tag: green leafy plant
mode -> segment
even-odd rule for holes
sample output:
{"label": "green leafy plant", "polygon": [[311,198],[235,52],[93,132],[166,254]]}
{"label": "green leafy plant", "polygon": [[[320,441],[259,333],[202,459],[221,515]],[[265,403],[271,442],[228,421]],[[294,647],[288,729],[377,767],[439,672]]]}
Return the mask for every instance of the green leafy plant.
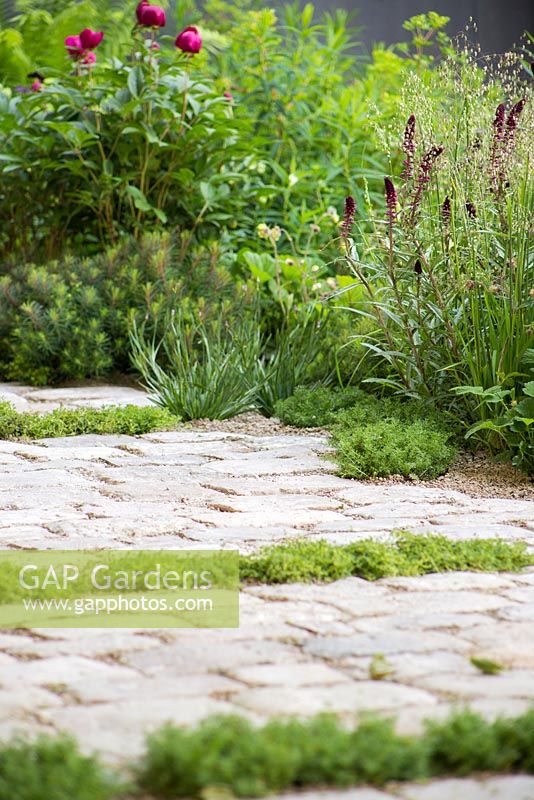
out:
{"label": "green leafy plant", "polygon": [[96,409],[91,408],[69,409],[60,408],[44,414],[17,412],[10,403],[0,401],[0,439],[35,439],[93,434],[118,434],[139,435],[153,431],[174,429],[180,420],[167,411],[158,408],[131,406],[113,406]]}
{"label": "green leafy plant", "polygon": [[199,313],[189,322],[178,310],[164,326],[163,337],[158,341],[146,337],[142,329],[133,328],[131,336],[133,365],[140,373],[146,387],[160,405],[186,419],[225,419],[252,409],[271,416],[277,401],[290,395],[309,372],[322,347],[321,335],[314,312],[296,314],[292,325],[286,324],[272,336],[262,334],[261,314],[256,302],[229,317],[226,311],[208,321]]}
{"label": "green leafy plant", "polygon": [[[517,392],[525,377],[525,360],[533,346],[534,302],[531,294],[534,247],[530,229],[534,205],[530,147],[534,119],[531,87],[523,81],[519,64],[483,65],[466,50],[447,59],[434,71],[408,75],[399,104],[405,132],[398,131],[395,143],[386,132],[383,140],[390,150],[403,152],[402,174],[385,179],[385,201],[377,213],[368,202],[355,210],[351,200],[347,207],[343,237],[348,263],[367,300],[353,309],[373,323],[373,329],[360,337],[370,353],[389,366],[389,375],[371,378],[406,396],[428,398],[450,411],[465,427],[492,417],[493,407],[467,392],[455,392],[460,386],[481,387],[482,392],[497,386]],[[490,432],[487,442],[496,441]]]}
{"label": "green leafy plant", "polygon": [[486,389],[482,387],[462,387],[457,390],[457,394],[468,394],[476,396],[486,407],[484,416],[488,416],[492,407],[502,411],[501,415],[477,423],[470,427],[466,434],[466,438],[479,437],[483,434],[494,434],[490,439],[487,435],[482,437],[483,442],[498,450],[504,448],[509,454],[513,464],[529,474],[534,476],[534,381],[530,381],[522,387],[522,396],[517,402],[514,398],[507,405],[507,400],[515,395],[515,390],[507,390],[497,386]]}
{"label": "green leafy plant", "polygon": [[118,777],[102,766],[96,758],[88,757],[81,754],[73,739],[42,737],[31,743],[23,740],[14,740],[10,743],[0,745],[0,800],[71,800],[75,797],[79,800],[110,800],[117,797],[125,785]]}
{"label": "green leafy plant", "polygon": [[240,577],[246,583],[263,583],[268,584],[283,583],[330,582],[353,576],[373,581],[384,577],[409,576],[458,571],[498,572],[503,571],[520,571],[534,563],[534,558],[521,543],[511,545],[496,539],[453,541],[442,536],[412,534],[406,531],[394,532],[394,542],[368,540],[341,546],[332,545],[323,540],[316,541],[298,540],[266,547],[256,554],[240,557]]}
{"label": "green leafy plant", "polygon": [[54,255],[67,244],[73,247],[103,246],[128,233],[138,236],[148,228],[179,225],[193,230],[198,234],[234,218],[239,210],[246,216],[250,179],[241,168],[246,146],[229,103],[194,60],[165,49],[153,50],[153,37],[146,39],[139,33],[133,39],[133,57],[130,62],[125,53],[91,67],[77,61],[71,73],[43,82],[39,91],[16,96],[8,89],[0,90],[0,130],[2,183],[0,191],[1,248],[30,255]]}
{"label": "green leafy plant", "polygon": [[153,798],[206,797],[215,790],[241,797],[261,797],[294,787],[383,785],[391,781],[411,781],[446,775],[464,775],[484,771],[504,773],[534,772],[534,710],[515,718],[502,718],[490,723],[467,709],[455,713],[445,720],[428,722],[426,731],[418,738],[396,734],[392,720],[368,717],[351,730],[334,716],[322,714],[307,720],[273,719],[261,728],[238,716],[210,717],[191,730],[168,724],[148,737],[146,753],[140,762],[131,765],[134,778],[127,787],[95,758],[82,757],[72,739],[43,737],[35,742],[17,740],[0,746],[0,800],[113,800],[125,797],[125,793],[149,793]]}
{"label": "green leafy plant", "polygon": [[223,786],[237,796],[262,796],[285,788],[327,785],[352,786],[364,783],[381,786],[390,781],[418,780],[444,774],[466,775],[479,770],[511,772],[532,768],[531,750],[534,733],[534,712],[528,712],[521,717],[489,723],[476,714],[467,710],[456,713],[442,722],[429,722],[427,732],[418,738],[397,735],[390,720],[370,719],[362,721],[356,729],[349,730],[330,715],[321,715],[309,721],[273,721],[259,729],[238,718],[229,717],[214,718],[203,723],[195,731],[188,731],[169,725],[149,737],[147,754],[139,772],[139,782],[142,788],[162,798],[192,796],[211,786]]}
{"label": "green leafy plant", "polygon": [[28,74],[36,70],[46,73],[67,70],[64,48],[64,39],[78,30],[82,19],[85,26],[102,30],[113,31],[113,36],[106,36],[101,49],[108,56],[116,55],[124,43],[131,35],[134,0],[82,0],[76,3],[65,0],[50,2],[46,0],[16,0],[11,4],[11,14],[6,14],[3,20],[0,8],[0,83],[15,83],[24,84],[28,82]]}

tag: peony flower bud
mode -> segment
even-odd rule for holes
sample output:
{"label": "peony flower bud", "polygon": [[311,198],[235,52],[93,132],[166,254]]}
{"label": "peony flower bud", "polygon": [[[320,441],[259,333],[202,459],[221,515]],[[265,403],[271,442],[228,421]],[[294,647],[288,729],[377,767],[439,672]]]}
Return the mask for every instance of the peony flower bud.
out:
{"label": "peony flower bud", "polygon": [[87,28],[80,33],[79,37],[81,45],[84,50],[94,50],[101,42],[104,36],[103,32],[96,32],[91,29]]}
{"label": "peony flower bud", "polygon": [[136,11],[139,24],[144,27],[155,28],[163,28],[166,24],[166,15],[164,9],[155,5],[143,4],[139,4]]}
{"label": "peony flower bud", "polygon": [[31,85],[31,91],[35,92],[39,92],[42,88],[42,84],[40,80],[35,80]]}
{"label": "peony flower bud", "polygon": [[93,52],[88,52],[82,60],[82,63],[86,65],[91,66],[95,64],[97,59],[96,54]]}
{"label": "peony flower bud", "polygon": [[201,50],[202,44],[202,39],[198,30],[195,26],[188,26],[177,36],[175,44],[177,48],[183,51],[183,52],[195,54]]}
{"label": "peony flower bud", "polygon": [[76,59],[80,58],[83,54],[84,49],[81,40],[81,36],[68,36],[64,41],[65,46],[67,50],[68,54],[71,59]]}
{"label": "peony flower bud", "polygon": [[142,23],[142,14],[143,10],[148,4],[148,0],[141,0],[138,4],[136,8],[136,16],[138,24],[141,25]]}

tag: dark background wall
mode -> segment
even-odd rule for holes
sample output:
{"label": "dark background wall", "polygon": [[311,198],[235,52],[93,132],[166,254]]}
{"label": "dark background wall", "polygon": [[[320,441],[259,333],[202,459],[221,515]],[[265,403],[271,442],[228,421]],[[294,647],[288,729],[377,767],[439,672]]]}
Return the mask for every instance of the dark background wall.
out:
{"label": "dark background wall", "polygon": [[390,44],[408,37],[402,28],[403,21],[416,14],[431,11],[435,11],[452,19],[446,30],[451,36],[462,30],[471,16],[477,24],[478,30],[476,37],[486,53],[502,52],[518,42],[525,29],[534,32],[534,0],[316,0],[315,7],[326,10],[341,7],[357,12],[356,21],[365,28],[361,37],[368,47],[379,40]]}

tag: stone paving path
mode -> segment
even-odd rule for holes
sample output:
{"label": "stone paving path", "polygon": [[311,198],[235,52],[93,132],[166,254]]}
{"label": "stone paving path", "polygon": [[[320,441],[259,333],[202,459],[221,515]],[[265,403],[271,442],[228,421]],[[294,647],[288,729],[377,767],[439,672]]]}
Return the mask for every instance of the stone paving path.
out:
{"label": "stone paving path", "polygon": [[[240,629],[203,631],[79,630],[0,632],[0,740],[17,731],[72,731],[86,749],[97,749],[115,763],[134,757],[142,750],[144,733],[170,719],[190,726],[211,713],[240,713],[260,722],[279,714],[309,715],[328,709],[353,722],[363,710],[396,716],[399,731],[420,732],[424,718],[443,718],[455,705],[468,704],[491,719],[498,714],[516,715],[527,709],[534,699],[534,569],[520,575],[454,574],[380,580],[372,584],[353,577],[327,586],[303,585],[250,587],[242,592]],[[457,538],[496,536],[534,546],[534,502],[526,500],[477,499],[458,491],[411,484],[364,484],[337,478],[333,464],[322,457],[328,447],[324,436],[283,434],[269,436],[184,429],[141,436],[87,436],[30,443],[0,442],[0,546],[6,548],[236,548],[249,553],[264,544],[297,536],[343,543],[373,536],[385,538],[396,528],[442,533]],[[305,798],[376,800],[397,797],[407,800],[475,799],[534,800],[534,779],[509,777],[477,781],[435,782],[427,786],[305,794]],[[28,404],[45,411],[56,403],[147,402],[144,395],[129,389],[63,390],[35,390],[11,387]],[[483,675],[469,663],[472,656],[491,658],[507,667],[499,676]],[[370,680],[370,663],[379,653],[386,658],[391,673],[382,681]]]}

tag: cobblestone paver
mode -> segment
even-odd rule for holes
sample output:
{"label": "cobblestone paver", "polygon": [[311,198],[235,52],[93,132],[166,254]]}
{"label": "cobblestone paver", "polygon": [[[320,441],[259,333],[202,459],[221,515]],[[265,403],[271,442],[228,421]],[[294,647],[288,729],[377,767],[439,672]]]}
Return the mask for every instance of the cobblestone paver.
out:
{"label": "cobblestone paver", "polygon": [[[73,732],[84,747],[119,763],[135,756],[142,750],[144,734],[170,719],[190,726],[211,713],[240,713],[259,723],[279,714],[309,715],[329,710],[352,722],[365,710],[395,716],[399,732],[419,733],[426,718],[442,718],[458,705],[467,704],[489,718],[522,713],[534,700],[534,569],[519,575],[451,574],[381,580],[372,584],[352,577],[329,585],[249,586],[242,594],[239,630],[128,631],[116,630],[5,631],[0,633],[0,740],[15,732],[60,731]],[[340,544],[370,537],[387,538],[395,528],[441,533],[456,538],[495,537],[534,544],[534,502],[526,500],[477,499],[458,491],[410,484],[362,484],[337,478],[332,463],[323,458],[328,446],[323,435],[254,435],[185,429],[142,436],[86,436],[29,443],[0,442],[0,546],[6,548],[239,548],[243,553],[291,537],[324,538]],[[305,794],[306,800],[381,800],[437,800],[460,797],[464,800],[534,800],[534,779],[511,778],[447,781],[412,787]],[[48,407],[57,402],[82,403],[80,390],[41,390],[29,393],[17,388],[21,399]],[[506,668],[499,676],[482,675],[470,662],[473,656],[494,659]],[[389,673],[384,681],[371,680],[369,667],[379,653],[388,661]],[[133,401],[122,390],[101,392],[95,402]]]}

